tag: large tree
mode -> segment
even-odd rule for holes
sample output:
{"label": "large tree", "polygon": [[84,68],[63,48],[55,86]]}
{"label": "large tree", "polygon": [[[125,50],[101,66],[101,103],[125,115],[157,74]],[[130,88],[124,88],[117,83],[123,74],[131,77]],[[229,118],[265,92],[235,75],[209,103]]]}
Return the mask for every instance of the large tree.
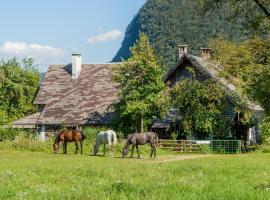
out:
{"label": "large tree", "polygon": [[265,109],[268,114],[270,113],[270,70],[270,39],[264,39],[255,37],[242,43],[238,44],[219,38],[211,41],[210,46],[213,50],[213,54],[212,58],[220,63],[223,67],[220,76],[222,76],[234,83],[237,87],[239,92],[249,97],[253,101],[260,103]]}
{"label": "large tree", "polygon": [[174,108],[178,109],[179,113],[182,117],[181,124],[181,128],[185,135],[193,135],[199,138],[204,138],[210,135],[220,136],[225,136],[226,128],[226,122],[225,117],[228,104],[225,94],[219,84],[213,80],[209,80],[204,82],[200,82],[194,79],[186,79],[177,83],[172,90],[172,101]]}
{"label": "large tree", "polygon": [[119,102],[114,107],[118,117],[118,127],[123,130],[128,131],[135,131],[140,128],[143,133],[144,124],[148,125],[154,116],[160,117],[167,111],[169,102],[169,95],[166,95],[166,87],[162,79],[162,69],[159,65],[155,56],[153,48],[150,45],[148,38],[144,33],[140,33],[139,39],[131,49],[131,57],[123,62],[114,72],[114,79],[118,85],[119,91],[118,95],[119,97]]}
{"label": "large tree", "polygon": [[20,62],[15,58],[9,60],[0,62],[0,124],[5,124],[22,117],[28,114],[32,113],[36,111],[36,107],[33,103],[33,101],[37,91],[39,83],[39,73],[34,64],[34,60],[29,58],[30,59],[24,59]]}

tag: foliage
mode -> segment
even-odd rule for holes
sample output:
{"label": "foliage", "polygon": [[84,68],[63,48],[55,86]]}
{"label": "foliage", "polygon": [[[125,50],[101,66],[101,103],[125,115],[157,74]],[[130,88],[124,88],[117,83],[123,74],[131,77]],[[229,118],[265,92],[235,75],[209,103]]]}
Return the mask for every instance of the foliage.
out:
{"label": "foliage", "polygon": [[196,136],[200,138],[204,138],[210,135],[221,136],[221,133],[224,132],[226,121],[224,118],[226,113],[226,109],[228,105],[224,92],[218,84],[212,80],[209,80],[202,83],[196,80],[186,79],[176,84],[172,91],[172,101],[174,108],[178,109],[180,114],[183,118],[181,124],[183,132],[187,135],[192,135]]}
{"label": "foliage", "polygon": [[270,23],[270,2],[267,0],[226,0],[227,1],[221,0],[197,0],[203,11],[207,11],[211,10],[216,11],[222,11],[224,7],[229,8],[226,13],[227,18],[233,22],[237,22],[243,24],[244,27],[250,31],[257,33],[269,33]]}
{"label": "foliage", "polygon": [[143,128],[142,123],[144,119],[148,126],[153,116],[160,117],[168,110],[169,98],[165,91],[166,87],[161,77],[161,68],[158,64],[153,50],[146,35],[141,33],[138,41],[131,49],[131,57],[122,63],[114,72],[114,79],[118,85],[119,91],[118,95],[120,101],[113,106],[118,116],[118,128],[121,130],[138,131],[139,127]]}
{"label": "foliage", "polygon": [[94,141],[96,138],[96,136],[98,132],[103,130],[103,131],[108,129],[107,127],[97,126],[98,127],[88,126],[84,126],[83,129],[82,129],[85,134],[85,135],[87,139],[87,140]]}
{"label": "foliage", "polygon": [[200,4],[195,0],[148,0],[126,29],[126,33],[122,45],[117,54],[113,59],[113,61],[120,61],[122,58],[127,59],[130,55],[129,49],[139,37],[139,32],[145,32],[149,38],[152,45],[156,52],[157,56],[162,57],[167,68],[174,66],[178,57],[178,51],[177,46],[180,44],[189,44],[189,53],[196,55],[200,54],[200,48],[207,46],[210,39],[222,36],[230,40],[238,42],[247,39],[251,34],[247,31],[243,31],[242,26],[243,22],[239,20],[239,21],[232,23],[227,20],[227,13],[235,7],[232,5],[222,6],[219,11],[210,9],[203,13],[202,13]]}
{"label": "foliage", "polygon": [[246,95],[250,99],[261,104],[269,114],[270,108],[270,78],[270,39],[265,39],[257,37],[253,38],[245,41],[245,42],[238,44],[219,38],[211,41],[210,45],[213,50],[213,59],[219,62],[223,68],[221,71],[220,75],[230,81],[237,86],[238,90],[241,94]]}
{"label": "foliage", "polygon": [[30,58],[29,59],[25,58],[20,62],[15,58],[5,61],[2,60],[0,64],[0,124],[5,124],[32,113],[36,111],[36,106],[32,104],[37,91],[39,83],[39,73],[34,64],[34,60]]}
{"label": "foliage", "polygon": [[30,130],[17,129],[7,128],[0,128],[0,141],[4,141],[7,140],[11,141],[15,139],[15,137],[19,135],[32,136],[36,133],[35,132]]}
{"label": "foliage", "polygon": [[261,136],[260,134],[261,138],[259,139],[261,139],[261,143],[269,146],[270,144],[270,117],[267,117],[261,122],[260,126],[261,132]]}

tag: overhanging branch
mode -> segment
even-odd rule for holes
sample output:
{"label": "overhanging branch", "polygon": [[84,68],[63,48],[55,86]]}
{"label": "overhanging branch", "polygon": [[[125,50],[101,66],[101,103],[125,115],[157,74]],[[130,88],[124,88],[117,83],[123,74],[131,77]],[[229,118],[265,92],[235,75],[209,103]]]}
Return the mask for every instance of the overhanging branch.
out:
{"label": "overhanging branch", "polygon": [[260,8],[264,13],[266,17],[270,20],[270,11],[268,11],[265,5],[258,0],[253,0]]}

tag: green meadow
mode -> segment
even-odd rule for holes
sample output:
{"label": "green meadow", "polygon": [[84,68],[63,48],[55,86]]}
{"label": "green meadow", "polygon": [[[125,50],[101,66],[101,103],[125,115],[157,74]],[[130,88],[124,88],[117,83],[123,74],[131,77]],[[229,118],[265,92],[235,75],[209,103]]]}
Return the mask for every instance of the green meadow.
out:
{"label": "green meadow", "polygon": [[158,151],[158,159],[148,159],[148,146],[142,149],[142,159],[121,158],[120,153],[120,148],[113,157],[90,156],[91,150],[89,143],[83,155],[74,155],[74,146],[69,144],[68,155],[59,154],[53,155],[50,141],[46,143],[47,147],[47,151],[41,148],[40,151],[32,151],[17,147],[16,148],[10,144],[0,143],[3,148],[0,148],[0,199],[74,199],[195,199],[226,199],[230,200],[235,199],[270,199],[270,153],[250,153],[234,155],[227,155],[205,154],[201,155],[189,154],[191,155]]}

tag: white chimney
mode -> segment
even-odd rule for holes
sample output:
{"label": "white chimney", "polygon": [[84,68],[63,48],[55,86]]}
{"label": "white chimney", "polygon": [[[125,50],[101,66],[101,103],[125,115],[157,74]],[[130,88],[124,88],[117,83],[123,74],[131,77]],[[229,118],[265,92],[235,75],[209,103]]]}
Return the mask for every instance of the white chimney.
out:
{"label": "white chimney", "polygon": [[201,48],[201,57],[204,59],[210,59],[211,55],[211,48]]}
{"label": "white chimney", "polygon": [[80,73],[81,69],[81,55],[78,53],[73,53],[72,56],[72,79],[77,79]]}
{"label": "white chimney", "polygon": [[188,45],[178,45],[179,53],[179,59],[185,54],[187,54]]}

